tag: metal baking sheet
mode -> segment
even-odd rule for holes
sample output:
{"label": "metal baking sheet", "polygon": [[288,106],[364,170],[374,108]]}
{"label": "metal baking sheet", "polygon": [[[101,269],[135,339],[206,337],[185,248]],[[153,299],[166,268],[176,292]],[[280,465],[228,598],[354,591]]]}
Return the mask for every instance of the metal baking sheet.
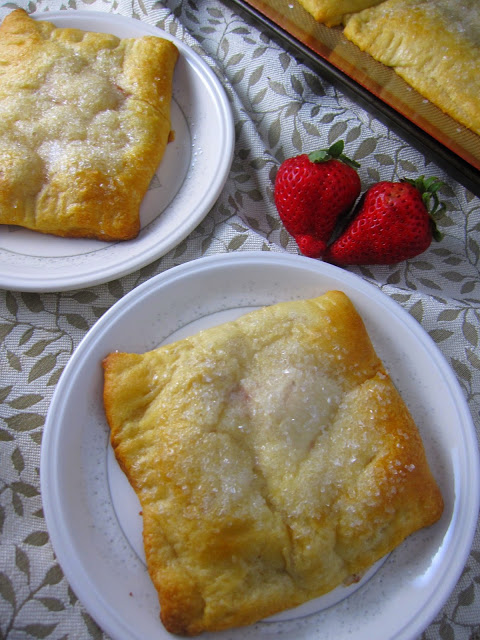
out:
{"label": "metal baking sheet", "polygon": [[243,8],[273,34],[289,45],[322,73],[339,82],[366,108],[385,121],[401,135],[472,192],[480,196],[480,136],[457,122],[414,90],[390,68],[376,61],[345,38],[341,27],[330,28],[320,24],[294,0],[233,0],[234,4]]}

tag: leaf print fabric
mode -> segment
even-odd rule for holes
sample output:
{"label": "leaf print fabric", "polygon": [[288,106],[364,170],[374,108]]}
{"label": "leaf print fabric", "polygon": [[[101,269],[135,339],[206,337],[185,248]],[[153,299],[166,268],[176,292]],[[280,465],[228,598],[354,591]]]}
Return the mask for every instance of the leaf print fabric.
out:
{"label": "leaf print fabric", "polygon": [[[376,181],[435,175],[447,184],[441,193],[447,209],[438,224],[445,238],[417,258],[392,266],[354,267],[350,269],[398,302],[424,327],[451,365],[468,402],[477,430],[480,425],[480,199],[455,182],[428,158],[330,82],[271,37],[229,0],[23,0],[0,6],[0,20],[17,5],[31,13],[69,9],[109,12],[145,21],[184,41],[206,61],[222,83],[233,111],[236,138],[234,158],[229,177],[219,198],[202,223],[170,253],[140,270],[112,282],[82,290],[59,293],[0,292],[0,639],[31,638],[90,640],[108,637],[91,618],[68,584],[55,557],[43,517],[39,475],[41,440],[48,407],[57,383],[72,354],[90,327],[120,298],[146,280],[184,262],[218,253],[255,250],[297,253],[297,246],[281,224],[273,202],[273,182],[278,166],[286,157],[327,147],[343,138],[347,155],[362,164],[359,171],[363,191]],[[480,536],[479,532],[459,583],[439,614],[422,636],[422,640],[480,640]]]}

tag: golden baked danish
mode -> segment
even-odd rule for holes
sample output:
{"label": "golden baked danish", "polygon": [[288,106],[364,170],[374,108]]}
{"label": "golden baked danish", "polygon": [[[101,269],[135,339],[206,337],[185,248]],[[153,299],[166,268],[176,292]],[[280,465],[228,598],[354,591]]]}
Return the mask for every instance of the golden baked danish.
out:
{"label": "golden baked danish", "polygon": [[51,23],[32,19],[21,8],[7,15],[0,27],[0,223],[18,225],[41,232],[70,237],[89,237],[104,240],[123,240],[135,237],[140,230],[139,208],[151,180],[162,158],[171,132],[170,109],[174,68],[178,55],[177,47],[168,40],[152,36],[128,39],[120,39],[112,35],[56,27]]}
{"label": "golden baked danish", "polygon": [[344,32],[346,37],[377,60],[392,68],[421,94],[460,123],[480,135],[480,5],[479,0],[463,0],[459,3],[448,0],[387,0],[379,5],[350,16],[346,22]]}
{"label": "golden baked danish", "polygon": [[312,300],[288,302],[260,309],[233,321],[143,354],[110,353],[104,361],[104,403],[116,457],[141,501],[144,527],[144,543],[148,570],[159,595],[161,620],[170,632],[189,635],[248,624],[321,595],[362,572],[419,528],[433,524],[442,514],[443,500],[428,465],[420,436],[408,410],[373,349],[362,321],[346,294],[334,291]]}
{"label": "golden baked danish", "polygon": [[360,11],[366,8],[380,3],[383,0],[299,0],[299,3],[319,22],[331,26],[339,25],[347,14]]}

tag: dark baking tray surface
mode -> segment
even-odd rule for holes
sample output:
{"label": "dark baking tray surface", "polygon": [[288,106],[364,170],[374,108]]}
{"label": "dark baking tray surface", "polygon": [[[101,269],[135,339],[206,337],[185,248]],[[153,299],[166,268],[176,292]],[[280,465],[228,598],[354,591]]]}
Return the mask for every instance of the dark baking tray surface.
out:
{"label": "dark baking tray surface", "polygon": [[318,23],[294,0],[231,0],[260,22],[272,35],[277,36],[323,75],[337,82],[367,109],[385,122],[433,161],[472,192],[480,197],[480,136],[458,123],[414,90],[390,68],[376,61],[346,39],[340,27],[330,28]]}

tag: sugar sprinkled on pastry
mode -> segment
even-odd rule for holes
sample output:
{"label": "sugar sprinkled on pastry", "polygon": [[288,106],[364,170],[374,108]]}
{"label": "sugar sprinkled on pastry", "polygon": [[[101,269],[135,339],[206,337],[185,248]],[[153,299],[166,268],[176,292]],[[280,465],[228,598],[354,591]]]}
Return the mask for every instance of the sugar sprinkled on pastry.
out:
{"label": "sugar sprinkled on pastry", "polygon": [[433,524],[444,509],[441,494],[428,466],[420,435],[406,406],[376,354],[360,316],[347,296],[334,290],[316,299],[281,303],[256,310],[240,318],[143,354],[111,352],[104,361],[104,403],[115,454],[142,504],[145,552],[149,573],[159,595],[161,620],[170,632],[189,635],[248,624],[321,595],[361,573],[420,528]]}
{"label": "sugar sprinkled on pastry", "polygon": [[112,35],[55,27],[52,23],[32,19],[21,8],[7,15],[0,27],[0,224],[12,224],[59,236],[97,238],[103,240],[123,240],[135,237],[140,229],[139,208],[150,182],[162,158],[171,133],[170,110],[173,77],[178,51],[172,42],[155,36],[121,39]]}

